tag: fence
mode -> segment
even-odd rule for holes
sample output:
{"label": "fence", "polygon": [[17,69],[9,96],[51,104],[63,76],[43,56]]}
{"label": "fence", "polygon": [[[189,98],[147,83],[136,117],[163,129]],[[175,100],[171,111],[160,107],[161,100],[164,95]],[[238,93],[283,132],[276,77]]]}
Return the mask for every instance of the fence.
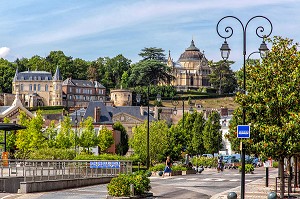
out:
{"label": "fence", "polygon": [[132,161],[116,160],[117,161],[111,160],[17,160],[11,159],[9,160],[1,160],[0,165],[0,178],[9,177],[24,177],[24,182],[31,181],[45,181],[50,180],[71,179],[97,178],[103,176],[115,176],[121,173],[132,173]]}

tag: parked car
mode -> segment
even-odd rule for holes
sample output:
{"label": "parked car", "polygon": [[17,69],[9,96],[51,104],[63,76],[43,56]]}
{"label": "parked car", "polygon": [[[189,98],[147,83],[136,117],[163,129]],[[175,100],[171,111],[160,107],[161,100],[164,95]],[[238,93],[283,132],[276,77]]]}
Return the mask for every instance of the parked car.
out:
{"label": "parked car", "polygon": [[207,157],[211,158],[215,157],[211,154],[202,154],[203,157]]}
{"label": "parked car", "polygon": [[227,168],[230,169],[237,169],[241,164],[241,163],[240,159],[238,159],[234,156],[228,156],[223,159],[224,163],[224,168],[227,169]]}

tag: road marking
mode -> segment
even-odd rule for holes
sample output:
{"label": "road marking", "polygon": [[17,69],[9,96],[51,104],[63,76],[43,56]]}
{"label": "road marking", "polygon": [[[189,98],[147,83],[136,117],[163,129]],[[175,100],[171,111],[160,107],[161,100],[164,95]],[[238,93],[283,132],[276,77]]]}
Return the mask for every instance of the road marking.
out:
{"label": "road marking", "polygon": [[239,179],[238,179],[233,179],[228,181],[235,182],[239,181]]}
{"label": "road marking", "polygon": [[189,179],[185,179],[189,181],[194,181],[200,179],[198,178],[191,178]]}

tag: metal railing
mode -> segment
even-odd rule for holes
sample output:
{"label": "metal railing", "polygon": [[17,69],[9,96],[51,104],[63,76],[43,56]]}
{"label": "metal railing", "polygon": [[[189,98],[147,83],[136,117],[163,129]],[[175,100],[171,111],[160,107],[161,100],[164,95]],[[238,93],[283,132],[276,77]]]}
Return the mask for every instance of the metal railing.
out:
{"label": "metal railing", "polygon": [[116,160],[19,160],[11,159],[9,160],[0,160],[0,177],[24,177],[24,181],[45,181],[50,180],[69,179],[73,179],[96,178],[106,176],[115,176],[121,173],[132,173],[132,161]]}

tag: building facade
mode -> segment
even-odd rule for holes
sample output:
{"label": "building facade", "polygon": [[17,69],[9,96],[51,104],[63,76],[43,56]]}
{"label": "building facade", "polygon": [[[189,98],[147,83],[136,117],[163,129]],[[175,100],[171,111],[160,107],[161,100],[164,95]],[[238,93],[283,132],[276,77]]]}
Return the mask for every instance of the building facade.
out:
{"label": "building facade", "polygon": [[106,100],[105,96],[106,94],[106,90],[104,86],[97,81],[87,80],[78,80],[70,78],[68,78],[62,83],[63,101],[63,106],[68,107],[73,107],[77,106],[82,107],[87,107],[90,101],[100,101],[104,102]]}
{"label": "building facade", "polygon": [[208,62],[203,52],[202,54],[199,49],[195,46],[193,39],[190,45],[180,56],[177,62],[174,62],[169,51],[169,57],[168,55],[167,65],[172,68],[172,75],[176,78],[170,83],[173,85],[179,90],[185,90],[192,89],[196,90],[203,87],[211,87],[211,84],[209,82],[209,75],[211,72]]}
{"label": "building facade", "polygon": [[19,93],[22,104],[27,107],[44,106],[62,106],[62,79],[58,66],[55,73],[53,77],[50,72],[42,71],[30,71],[18,72],[18,68],[16,71],[12,84],[12,94]]}

